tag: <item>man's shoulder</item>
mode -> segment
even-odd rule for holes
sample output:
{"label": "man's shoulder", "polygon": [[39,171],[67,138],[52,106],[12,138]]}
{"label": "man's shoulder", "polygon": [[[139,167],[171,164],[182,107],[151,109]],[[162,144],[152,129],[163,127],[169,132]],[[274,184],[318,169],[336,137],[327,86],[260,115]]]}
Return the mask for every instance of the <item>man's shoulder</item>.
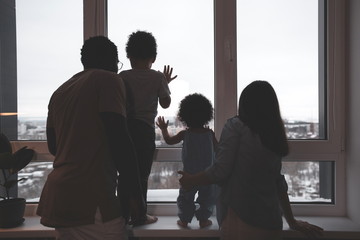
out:
{"label": "man's shoulder", "polygon": [[84,74],[87,74],[90,78],[90,76],[95,77],[105,77],[117,79],[119,78],[119,75],[117,73],[105,70],[99,69],[89,69],[84,71]]}
{"label": "man's shoulder", "polygon": [[109,71],[98,69],[90,69],[92,70],[88,70],[87,75],[84,75],[85,81],[90,82],[95,82],[95,85],[98,86],[119,85],[118,86],[122,87],[123,82],[122,84],[121,77],[117,73]]}

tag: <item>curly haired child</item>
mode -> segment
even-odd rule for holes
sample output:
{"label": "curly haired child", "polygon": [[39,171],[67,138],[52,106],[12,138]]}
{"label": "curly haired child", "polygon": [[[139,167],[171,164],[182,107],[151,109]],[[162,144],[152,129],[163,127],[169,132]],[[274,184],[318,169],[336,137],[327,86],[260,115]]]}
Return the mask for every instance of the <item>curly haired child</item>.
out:
{"label": "curly haired child", "polygon": [[[131,64],[132,69],[120,72],[120,76],[125,83],[127,99],[127,110],[128,128],[135,147],[139,163],[140,177],[144,199],[145,203],[147,200],[148,180],[151,170],[155,148],[155,118],[157,114],[158,102],[163,109],[168,108],[171,102],[170,92],[168,84],[178,76],[171,77],[173,69],[168,66],[164,66],[164,71],[162,72],[151,69],[153,63],[155,62],[157,54],[157,45],[156,40],[150,32],[142,31],[137,31],[130,34],[126,47],[126,52]],[[157,217],[146,214],[138,224],[145,224],[152,223],[157,221]]]}
{"label": "curly haired child", "polygon": [[[217,143],[214,132],[206,126],[213,118],[213,108],[211,102],[201,94],[195,93],[187,96],[180,102],[178,114],[178,118],[187,128],[181,131],[174,136],[170,136],[167,129],[168,125],[168,121],[165,122],[164,117],[160,116],[157,120],[157,126],[161,129],[163,137],[166,143],[171,145],[183,141],[182,154],[182,159],[184,171],[193,173],[194,174],[202,171],[211,166],[214,160],[214,150]],[[215,185],[195,187],[189,191],[180,188],[177,200],[179,220],[177,222],[179,226],[186,227],[190,223],[194,215],[197,219],[201,228],[211,225],[212,221],[208,219],[212,214],[215,201]],[[197,210],[194,199],[196,193],[198,193],[197,201],[200,206]]]}

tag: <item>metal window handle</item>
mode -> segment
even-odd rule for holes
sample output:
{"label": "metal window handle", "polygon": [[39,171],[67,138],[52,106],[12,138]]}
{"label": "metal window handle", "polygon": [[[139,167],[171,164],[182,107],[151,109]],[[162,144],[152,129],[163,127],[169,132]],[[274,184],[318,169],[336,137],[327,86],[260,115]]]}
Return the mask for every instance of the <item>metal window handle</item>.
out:
{"label": "metal window handle", "polygon": [[232,45],[230,40],[226,40],[225,44],[226,50],[228,57],[227,55],[229,62],[233,62],[234,58],[233,60]]}

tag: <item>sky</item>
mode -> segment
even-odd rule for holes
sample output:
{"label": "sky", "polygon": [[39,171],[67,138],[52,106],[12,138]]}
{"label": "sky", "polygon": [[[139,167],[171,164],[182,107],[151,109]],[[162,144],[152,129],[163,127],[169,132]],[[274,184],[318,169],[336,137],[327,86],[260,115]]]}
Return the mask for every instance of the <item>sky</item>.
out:
{"label": "sky", "polygon": [[[317,1],[311,0],[237,0],[237,34],[238,94],[249,82],[260,79],[270,81],[278,95],[283,117],[292,120],[300,120],[317,121],[318,117],[318,67],[318,50]],[[124,64],[123,70],[130,68],[125,52],[125,45],[129,34],[137,30],[151,31],[157,40],[158,48],[158,55],[152,69],[162,71],[164,65],[172,66],[178,78],[169,84],[173,100],[170,109],[162,110],[159,106],[159,115],[176,116],[179,101],[189,93],[201,92],[213,102],[214,98],[214,31],[213,0],[153,0],[134,0],[130,1],[108,0],[108,36],[118,46],[119,58]],[[17,22],[18,86],[18,105],[19,117],[46,117],[48,102],[53,91],[73,75],[83,69],[80,60],[80,49],[83,43],[82,0],[65,0],[16,0]]]}

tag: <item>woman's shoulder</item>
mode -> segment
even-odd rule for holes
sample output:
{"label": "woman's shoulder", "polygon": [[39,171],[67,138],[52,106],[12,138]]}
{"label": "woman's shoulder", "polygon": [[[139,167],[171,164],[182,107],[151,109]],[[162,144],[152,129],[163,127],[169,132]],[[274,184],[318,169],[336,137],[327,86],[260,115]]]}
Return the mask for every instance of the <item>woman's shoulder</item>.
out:
{"label": "woman's shoulder", "polygon": [[225,127],[231,128],[231,129],[240,131],[241,130],[245,128],[247,128],[245,124],[242,122],[238,116],[234,116],[234,117],[227,119],[226,124],[225,122]]}

